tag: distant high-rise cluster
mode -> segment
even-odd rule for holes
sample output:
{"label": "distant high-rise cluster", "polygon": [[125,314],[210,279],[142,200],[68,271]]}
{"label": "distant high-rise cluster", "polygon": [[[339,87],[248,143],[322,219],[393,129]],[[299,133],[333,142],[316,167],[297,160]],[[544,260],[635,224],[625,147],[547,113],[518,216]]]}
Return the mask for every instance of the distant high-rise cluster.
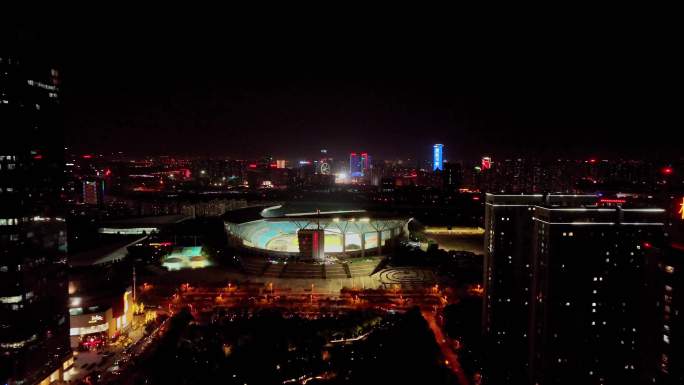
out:
{"label": "distant high-rise cluster", "polygon": [[683,174],[675,172],[681,165],[661,167],[656,163],[646,160],[632,160],[566,159],[544,160],[525,158],[516,158],[500,159],[493,163],[491,156],[481,158],[481,163],[468,171],[465,182],[468,186],[491,192],[504,193],[573,192],[605,190],[613,191],[618,190],[634,192],[652,191],[669,185],[676,186],[682,182]]}

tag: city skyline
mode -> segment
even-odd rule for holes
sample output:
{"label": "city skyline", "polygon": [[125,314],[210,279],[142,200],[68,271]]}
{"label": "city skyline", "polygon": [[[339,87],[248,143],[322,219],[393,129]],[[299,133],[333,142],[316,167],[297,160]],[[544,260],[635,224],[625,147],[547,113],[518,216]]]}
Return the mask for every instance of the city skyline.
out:
{"label": "city skyline", "polygon": [[[615,30],[607,37],[569,28],[570,39],[557,39],[545,30],[534,30],[534,39],[492,34],[493,45],[472,37],[488,35],[484,27],[464,35],[469,47],[443,31],[426,37],[387,29],[379,41],[353,27],[363,44],[356,43],[348,22],[337,40],[313,28],[294,39],[286,37],[292,26],[271,35],[253,24],[246,28],[189,17],[174,22],[161,17],[143,22],[91,18],[71,25],[58,18],[3,25],[12,43],[0,49],[0,239],[0,385],[143,385],[420,383],[434,385],[631,385],[684,383],[684,171],[682,118],[675,115],[677,99],[657,88],[674,88],[661,53],[672,51],[665,41]],[[418,42],[424,52],[412,53],[411,42]],[[437,57],[451,54],[459,66]]]}

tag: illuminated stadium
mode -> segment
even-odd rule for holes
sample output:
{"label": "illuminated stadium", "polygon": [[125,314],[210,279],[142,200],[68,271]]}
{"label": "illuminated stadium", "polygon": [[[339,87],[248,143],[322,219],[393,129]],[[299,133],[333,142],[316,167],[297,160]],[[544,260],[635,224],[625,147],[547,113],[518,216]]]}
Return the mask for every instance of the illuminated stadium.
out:
{"label": "illuminated stadium", "polygon": [[249,215],[239,218],[226,218],[225,222],[226,230],[234,244],[267,254],[301,256],[305,253],[300,246],[303,234],[314,233],[318,230],[322,237],[321,241],[323,253],[327,256],[357,256],[381,253],[380,246],[385,247],[404,234],[408,219],[399,218],[363,210],[321,210],[292,207],[275,206],[259,211],[252,211],[251,220]]}

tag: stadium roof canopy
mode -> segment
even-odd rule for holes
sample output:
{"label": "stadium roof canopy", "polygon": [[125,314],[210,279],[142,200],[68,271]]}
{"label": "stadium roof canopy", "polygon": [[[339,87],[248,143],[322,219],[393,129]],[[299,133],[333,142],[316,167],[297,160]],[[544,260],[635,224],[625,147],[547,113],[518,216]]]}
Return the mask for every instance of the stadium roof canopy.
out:
{"label": "stadium roof canopy", "polygon": [[[408,218],[400,218],[389,214],[350,208],[336,210],[330,206],[324,210],[298,206],[295,211],[291,207],[277,206],[262,209],[258,218],[250,221],[239,223],[230,222],[232,218],[224,217],[227,231],[232,234],[242,239],[247,246],[272,250],[296,250],[297,239],[297,231],[305,229],[321,229],[325,231],[326,237],[326,251],[340,251],[355,247],[349,243],[354,243],[358,248],[363,244],[367,248],[377,245],[378,239],[387,240],[399,234],[408,221]],[[338,249],[331,245],[340,244]]]}

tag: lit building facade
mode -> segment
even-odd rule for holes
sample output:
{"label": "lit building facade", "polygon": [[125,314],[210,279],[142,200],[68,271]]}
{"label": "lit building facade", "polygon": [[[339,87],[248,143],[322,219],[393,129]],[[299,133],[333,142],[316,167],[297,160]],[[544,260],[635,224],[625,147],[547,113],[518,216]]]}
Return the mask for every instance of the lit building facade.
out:
{"label": "lit building facade", "polygon": [[[341,210],[301,212],[288,212],[286,207],[282,212],[279,206],[263,210],[260,215],[250,215],[246,218],[237,218],[238,220],[224,220],[226,231],[232,245],[264,255],[300,257],[304,259],[311,259],[316,252],[318,256],[328,255],[336,257],[345,256],[355,257],[382,253],[384,248],[393,246],[397,240],[405,235],[408,219],[380,213],[367,212],[363,210]],[[314,249],[313,232],[319,234],[319,242]]]}
{"label": "lit building facade", "polygon": [[332,174],[332,167],[334,160],[331,158],[321,158],[320,160],[316,161],[316,174],[319,174],[328,175]]}
{"label": "lit building facade", "polygon": [[354,152],[353,151],[350,155],[349,165],[350,175],[352,177],[359,177],[363,176],[363,164],[361,160],[361,156],[358,154]]}
{"label": "lit building facade", "polygon": [[366,176],[371,166],[371,158],[369,154],[365,152],[360,153],[352,152],[350,155],[350,162],[349,166],[350,172],[350,176],[353,178],[357,178]]}
{"label": "lit building facade", "polygon": [[526,354],[529,344],[529,319],[533,264],[533,216],[537,206],[547,204],[563,207],[595,204],[598,198],[592,195],[492,194],[486,194],[485,216],[484,294],[482,322],[483,333],[489,346],[488,350],[489,360],[495,366],[486,371],[486,384],[511,383],[524,383],[529,374],[529,360]]}
{"label": "lit building facade", "polygon": [[649,341],[650,345],[645,350],[644,354],[650,362],[648,382],[662,384],[684,384],[684,250],[684,196],[671,195],[671,204],[668,211],[667,232],[669,239],[666,245],[661,248],[653,248],[654,252],[649,260],[650,306],[646,313],[653,315],[649,323],[650,336]]}
{"label": "lit building facade", "polygon": [[435,171],[440,170],[440,172],[443,168],[443,144],[434,144],[433,147],[432,166],[432,170]]}
{"label": "lit building facade", "polygon": [[323,260],[325,256],[325,231],[322,229],[302,229],[297,231],[299,253],[302,259],[309,260]]}
{"label": "lit building facade", "polygon": [[72,348],[102,346],[111,339],[116,337],[132,323],[134,307],[131,288],[129,284],[132,278],[124,272],[115,272],[113,267],[103,266],[88,266],[70,269],[69,288],[70,342]]}
{"label": "lit building facade", "polygon": [[83,203],[91,205],[100,205],[104,203],[104,180],[83,180]]}
{"label": "lit building facade", "polygon": [[650,331],[649,345],[644,349],[644,353],[650,365],[647,369],[649,374],[648,380],[653,383],[662,384],[684,384],[684,248],[684,244],[674,242],[664,248],[653,253],[650,262],[650,282],[651,286],[650,307],[647,312],[652,315],[648,326]]}
{"label": "lit building facade", "polygon": [[492,161],[491,157],[485,156],[486,157],[482,157],[481,164],[481,170],[488,170],[490,169],[492,165]]}
{"label": "lit building facade", "polygon": [[276,160],[276,168],[280,169],[284,169],[288,167],[288,161],[283,159],[280,159]]}
{"label": "lit building facade", "polygon": [[0,56],[0,126],[5,130],[0,145],[0,384],[48,384],[63,378],[63,372],[73,364],[69,340],[69,317],[67,309],[68,294],[67,289],[66,226],[60,200],[64,165],[63,131],[59,117],[59,78],[56,70],[11,57]]}
{"label": "lit building facade", "polygon": [[649,330],[645,330],[648,304],[646,293],[648,289],[647,258],[652,244],[661,242],[664,234],[664,210],[655,208],[636,208],[562,207],[547,205],[533,207],[532,277],[529,316],[529,346],[530,382],[536,384],[623,384],[642,383],[648,368],[642,353],[648,339]]}
{"label": "lit building facade", "polygon": [[485,239],[483,313],[483,334],[491,345],[489,361],[497,365],[496,370],[486,370],[487,384],[510,383],[526,376],[527,360],[523,352],[527,351],[527,315],[529,311],[529,299],[531,264],[532,208],[542,202],[542,195],[499,195],[487,194],[485,208]]}

